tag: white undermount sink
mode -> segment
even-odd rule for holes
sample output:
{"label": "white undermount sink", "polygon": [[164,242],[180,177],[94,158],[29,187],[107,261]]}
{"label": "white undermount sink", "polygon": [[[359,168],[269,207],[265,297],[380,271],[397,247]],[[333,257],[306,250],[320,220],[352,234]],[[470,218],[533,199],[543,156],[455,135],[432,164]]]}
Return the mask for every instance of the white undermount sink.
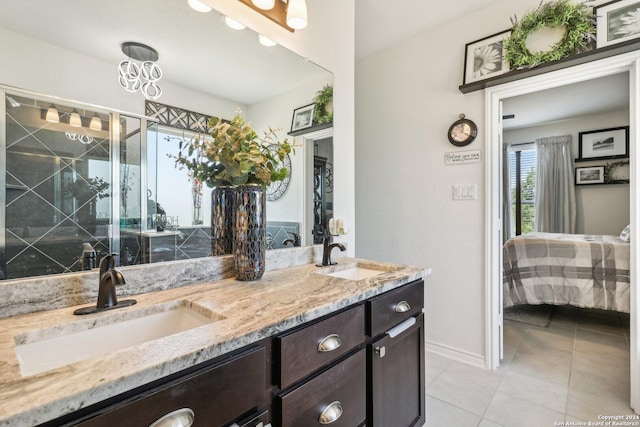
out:
{"label": "white undermount sink", "polygon": [[383,267],[377,268],[376,266],[367,264],[365,265],[357,264],[355,265],[338,266],[326,272],[321,272],[319,273],[334,277],[356,281],[372,277],[389,272],[389,270]]}
{"label": "white undermount sink", "polygon": [[206,316],[190,308],[188,304],[172,303],[145,308],[142,310],[122,311],[118,309],[93,319],[85,319],[73,324],[65,325],[61,328],[33,331],[14,338],[16,342],[16,352],[23,377],[33,375],[84,360],[105,355],[140,344],[185,331],[225,318],[214,313]]}

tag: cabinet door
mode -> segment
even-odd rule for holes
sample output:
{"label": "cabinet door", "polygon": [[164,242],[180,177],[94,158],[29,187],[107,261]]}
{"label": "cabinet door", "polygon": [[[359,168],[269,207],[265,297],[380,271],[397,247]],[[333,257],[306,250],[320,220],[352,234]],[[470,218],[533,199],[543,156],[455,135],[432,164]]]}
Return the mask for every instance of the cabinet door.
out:
{"label": "cabinet door", "polygon": [[106,409],[103,413],[78,424],[84,427],[110,427],[114,426],[145,427],[166,415],[184,408],[190,409],[194,415],[193,426],[213,427],[227,425],[233,421],[258,409],[265,401],[265,391],[266,351],[263,346],[241,354],[230,360],[176,380]]}
{"label": "cabinet door", "polygon": [[373,427],[399,427],[422,426],[425,421],[425,370],[424,347],[424,319],[421,313],[413,326],[394,338],[386,335],[369,345],[368,352],[371,364],[369,364],[370,394],[367,425]]}

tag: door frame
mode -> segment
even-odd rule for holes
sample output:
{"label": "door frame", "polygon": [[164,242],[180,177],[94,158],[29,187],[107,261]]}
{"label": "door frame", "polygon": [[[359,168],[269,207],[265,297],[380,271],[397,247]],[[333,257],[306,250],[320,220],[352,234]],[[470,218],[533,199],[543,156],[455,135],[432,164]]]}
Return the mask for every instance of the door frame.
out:
{"label": "door frame", "polygon": [[[635,51],[508,83],[485,89],[485,177],[487,190],[485,197],[485,250],[486,258],[485,281],[485,364],[488,369],[496,369],[499,365],[502,340],[502,243],[501,217],[502,123],[501,101],[504,99],[620,73],[628,73],[630,86],[629,96],[630,180],[630,223],[633,230],[640,226],[640,210],[637,206],[640,201],[639,184],[640,173],[638,167],[640,160],[639,128],[640,122],[640,51]],[[639,246],[636,239],[632,239],[630,250],[630,271],[631,275],[630,298],[630,360],[631,406],[636,412],[640,412],[640,345],[638,333],[640,329],[638,310],[640,306],[640,293],[637,288],[637,272],[640,265]]]}

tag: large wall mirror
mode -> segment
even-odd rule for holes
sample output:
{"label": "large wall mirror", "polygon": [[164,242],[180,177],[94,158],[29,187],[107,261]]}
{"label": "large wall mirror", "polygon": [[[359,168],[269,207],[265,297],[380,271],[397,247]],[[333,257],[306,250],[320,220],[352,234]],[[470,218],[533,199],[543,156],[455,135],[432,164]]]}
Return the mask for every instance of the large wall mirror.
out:
{"label": "large wall mirror", "polygon": [[[219,13],[200,14],[190,9],[186,1],[162,0],[134,2],[115,0],[99,4],[78,0],[71,0],[63,6],[44,0],[28,0],[0,6],[0,28],[5,42],[0,42],[6,62],[26,60],[20,44],[26,41],[34,51],[27,61],[36,72],[18,86],[0,76],[0,94],[5,101],[0,108],[0,147],[4,164],[0,182],[2,205],[0,216],[0,280],[78,271],[87,267],[82,262],[83,244],[88,243],[100,254],[120,252],[120,264],[127,265],[210,256],[210,188],[196,188],[184,171],[176,169],[170,155],[176,152],[179,142],[197,136],[199,130],[177,125],[191,112],[231,119],[237,107],[258,133],[270,127],[280,129],[279,136],[284,139],[290,129],[293,109],[312,103],[314,95],[326,85],[333,85],[333,74],[278,45],[267,48],[258,42],[258,34],[248,29],[240,31],[229,28]],[[291,176],[286,189],[267,203],[269,249],[315,244],[332,214],[333,164],[332,137],[325,132],[318,141],[296,136],[296,154],[291,156]],[[47,74],[47,60],[58,61],[61,56],[72,58],[66,66],[76,74],[84,67],[92,73],[78,77],[84,86],[99,85],[103,78],[117,79],[117,65],[124,57],[119,45],[128,40],[147,43],[159,52],[164,95],[155,101],[175,108],[174,124],[148,118],[143,95],[123,92],[116,97],[135,97],[135,110],[125,114],[107,93],[104,101],[92,99],[89,105],[80,97],[67,96],[69,81],[56,85],[56,75]],[[92,60],[112,65],[113,76],[95,72]],[[50,92],[40,91],[41,86],[55,88]],[[76,112],[80,118],[80,127],[74,123]],[[55,109],[57,121],[51,118]]]}

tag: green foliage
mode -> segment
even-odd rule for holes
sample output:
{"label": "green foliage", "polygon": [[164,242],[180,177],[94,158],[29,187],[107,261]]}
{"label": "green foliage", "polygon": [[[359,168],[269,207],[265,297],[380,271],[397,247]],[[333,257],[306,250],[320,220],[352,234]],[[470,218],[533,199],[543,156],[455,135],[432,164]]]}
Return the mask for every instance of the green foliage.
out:
{"label": "green foliage", "polygon": [[[535,207],[533,203],[535,199],[535,185],[536,181],[535,174],[535,169],[531,169],[527,174],[526,178],[521,184],[520,191],[521,189],[521,206],[521,230],[522,234],[530,233],[535,231]],[[513,205],[512,207],[513,223],[515,223],[515,218],[516,208],[515,204],[516,198],[516,188],[513,187],[511,197]]]}
{"label": "green foliage", "polygon": [[270,128],[261,139],[242,117],[238,114],[230,122],[212,118],[210,122],[212,139],[207,139],[200,137],[193,139],[185,144],[181,143],[178,156],[175,160],[177,166],[188,170],[192,179],[205,183],[210,188],[226,185],[235,186],[247,184],[259,184],[264,188],[274,181],[281,181],[288,176],[287,168],[279,168],[280,164],[293,149],[293,145],[286,140],[279,142],[276,137],[276,131]]}
{"label": "green foliage", "polygon": [[[574,3],[570,0],[554,0],[547,3],[541,3],[537,8],[526,15],[519,21],[516,17],[512,18],[513,27],[511,35],[505,39],[506,58],[512,68],[532,67],[541,63],[553,61],[588,50],[591,41],[595,39],[594,33],[595,29],[593,17],[585,2]],[[562,26],[566,29],[563,39],[549,50],[544,52],[530,52],[526,46],[527,37],[533,32],[545,28],[553,29]]]}
{"label": "green foliage", "polygon": [[326,107],[333,99],[333,87],[329,85],[325,85],[322,90],[318,91],[316,95],[313,100],[315,105],[314,112],[314,122],[318,124],[327,123],[332,122],[333,118],[333,111],[326,111]]}

